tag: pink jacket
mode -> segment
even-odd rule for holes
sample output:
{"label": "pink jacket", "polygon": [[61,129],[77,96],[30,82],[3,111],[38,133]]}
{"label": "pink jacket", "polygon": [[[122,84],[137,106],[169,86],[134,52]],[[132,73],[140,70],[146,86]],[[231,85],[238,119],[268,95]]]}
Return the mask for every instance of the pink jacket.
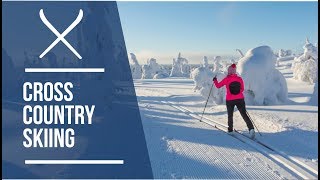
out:
{"label": "pink jacket", "polygon": [[[244,92],[244,84],[242,78],[238,76],[235,74],[231,74],[226,77],[220,82],[218,82],[215,78],[214,83],[217,88],[221,88],[222,86],[226,86],[227,93],[226,94],[226,100],[229,100],[244,99],[243,90]],[[236,81],[240,83],[240,93],[236,95],[232,94],[231,93],[229,87],[229,83]]]}

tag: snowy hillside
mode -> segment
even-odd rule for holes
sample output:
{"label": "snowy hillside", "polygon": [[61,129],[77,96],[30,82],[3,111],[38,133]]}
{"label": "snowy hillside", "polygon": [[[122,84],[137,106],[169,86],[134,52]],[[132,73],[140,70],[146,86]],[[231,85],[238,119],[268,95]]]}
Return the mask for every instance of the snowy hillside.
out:
{"label": "snowy hillside", "polygon": [[[291,67],[294,58],[282,58],[276,69],[280,71],[285,79],[288,90],[288,99],[283,103],[276,105],[251,105],[246,108],[262,136],[256,133],[257,139],[260,143],[250,140],[239,134],[233,137],[218,129],[226,130],[227,118],[226,108],[224,104],[218,105],[210,101],[204,115],[203,121],[199,122],[205,103],[206,99],[199,94],[194,92],[194,83],[192,79],[186,78],[169,78],[158,80],[135,80],[135,86],[153,171],[155,178],[206,178],[259,179],[318,179],[318,104],[313,100],[318,97],[317,88],[314,84],[293,79],[293,73]],[[237,109],[234,114],[234,128],[244,134],[248,134],[246,126]]]}

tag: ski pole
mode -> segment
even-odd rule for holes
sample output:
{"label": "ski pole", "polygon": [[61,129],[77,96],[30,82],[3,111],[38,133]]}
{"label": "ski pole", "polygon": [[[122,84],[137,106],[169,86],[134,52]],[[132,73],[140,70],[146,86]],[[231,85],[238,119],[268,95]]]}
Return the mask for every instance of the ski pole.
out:
{"label": "ski pole", "polygon": [[253,124],[257,130],[260,135],[261,136],[262,136],[260,132],[252,119],[248,112],[246,110],[246,113]]}
{"label": "ski pole", "polygon": [[213,83],[212,86],[211,86],[209,94],[204,108],[201,118],[200,122],[201,122],[206,108],[210,95],[213,87]]}

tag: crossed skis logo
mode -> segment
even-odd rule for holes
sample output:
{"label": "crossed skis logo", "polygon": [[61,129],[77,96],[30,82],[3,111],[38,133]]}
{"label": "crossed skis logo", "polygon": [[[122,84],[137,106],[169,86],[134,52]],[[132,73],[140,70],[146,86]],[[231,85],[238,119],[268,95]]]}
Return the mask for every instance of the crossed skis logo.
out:
{"label": "crossed skis logo", "polygon": [[39,12],[40,18],[45,25],[57,36],[57,39],[53,42],[52,42],[50,46],[46,48],[43,52],[39,57],[42,58],[54,47],[56,46],[58,42],[62,41],[79,59],[82,59],[81,55],[76,51],[64,37],[73,29],[77,26],[82,19],[83,17],[83,12],[81,8],[79,11],[79,13],[77,17],[74,22],[72,22],[68,28],[61,34],[57,31],[53,25],[48,21],[44,14],[43,10],[42,8]]}

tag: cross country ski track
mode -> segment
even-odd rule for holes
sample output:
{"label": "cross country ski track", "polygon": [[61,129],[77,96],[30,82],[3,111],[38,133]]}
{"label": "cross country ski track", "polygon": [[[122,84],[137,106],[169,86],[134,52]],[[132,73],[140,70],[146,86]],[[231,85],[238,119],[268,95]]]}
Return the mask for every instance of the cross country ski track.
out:
{"label": "cross country ski track", "polygon": [[[183,119],[175,119],[168,124],[169,119],[164,119],[160,118],[155,114],[152,115],[144,112],[152,109],[154,107],[148,105],[141,108],[141,115],[143,120],[146,139],[154,176],[154,178],[176,178],[183,179],[188,178],[213,179],[267,179],[297,179],[298,177],[278,166],[268,158],[247,145],[219,130],[215,130],[210,126],[204,124],[182,112],[170,112]],[[172,106],[163,103],[158,110],[163,108],[164,111],[172,110]]]}
{"label": "cross country ski track", "polygon": [[[240,132],[236,130],[234,134],[230,136],[235,138],[240,141],[255,149],[279,165],[284,167],[288,170],[293,172],[297,176],[303,179],[317,179],[318,171],[307,165],[301,161],[289,156],[283,152],[277,150],[273,147],[262,142],[257,139],[253,140],[248,137]],[[204,116],[202,117],[197,113],[193,112],[186,108],[181,106],[175,105],[170,102],[166,101],[161,101],[162,103],[170,105],[180,111],[194,118],[215,128],[227,133],[227,125],[221,123],[213,120]],[[260,136],[257,132],[255,136]]]}
{"label": "cross country ski track", "polygon": [[[158,85],[150,86],[148,81],[144,87],[144,82],[139,82],[135,84],[141,114],[153,172],[155,178],[191,178],[244,179],[318,179],[318,171],[299,160],[259,140],[259,136],[256,140],[249,139],[244,133],[237,131],[233,136],[226,133],[226,125],[213,119],[204,116],[200,123],[201,112],[196,112],[189,109],[176,99],[171,99],[172,95],[176,93],[174,89]],[[256,132],[256,137],[260,135]],[[175,85],[180,83],[175,82]]]}

